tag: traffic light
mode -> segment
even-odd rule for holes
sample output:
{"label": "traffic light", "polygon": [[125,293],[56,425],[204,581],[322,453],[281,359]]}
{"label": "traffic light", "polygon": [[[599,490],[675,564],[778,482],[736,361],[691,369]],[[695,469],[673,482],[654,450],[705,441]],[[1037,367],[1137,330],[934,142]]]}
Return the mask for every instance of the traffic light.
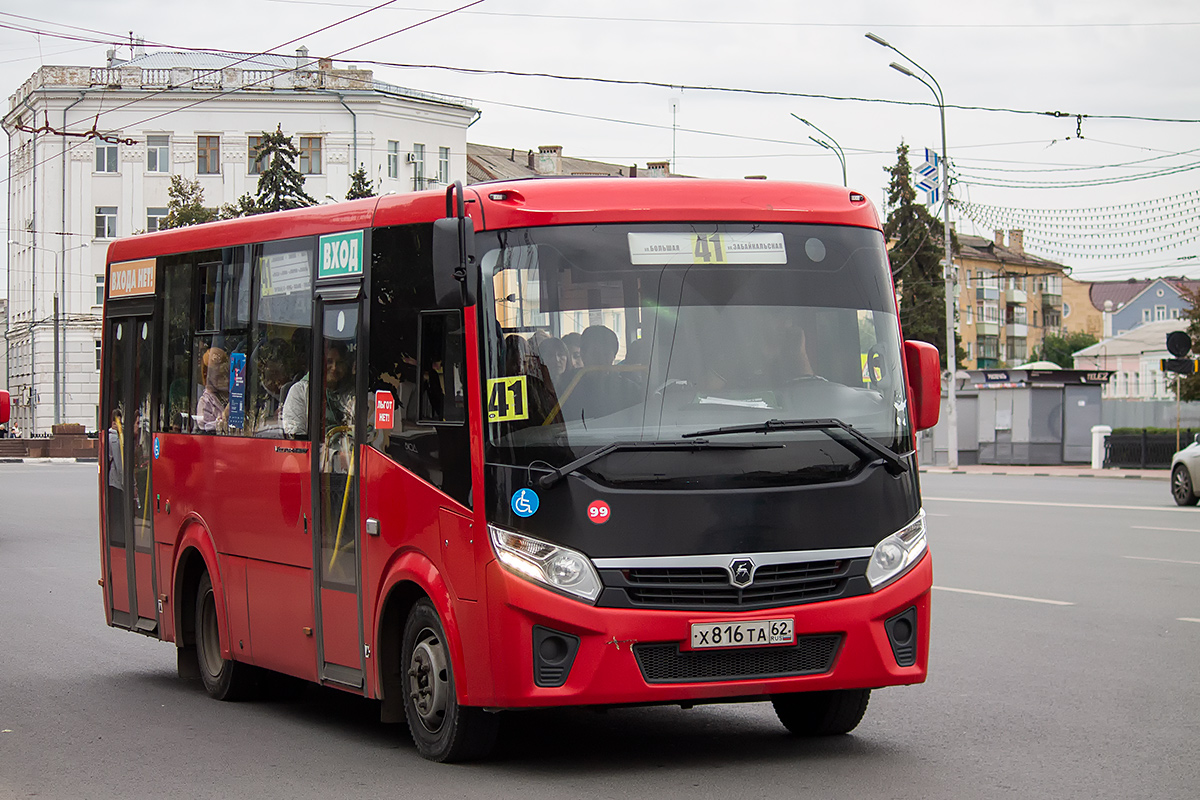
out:
{"label": "traffic light", "polygon": [[1160,359],[1160,369],[1164,372],[1174,372],[1183,375],[1190,375],[1199,372],[1198,365],[1199,362],[1195,359],[1180,358]]}

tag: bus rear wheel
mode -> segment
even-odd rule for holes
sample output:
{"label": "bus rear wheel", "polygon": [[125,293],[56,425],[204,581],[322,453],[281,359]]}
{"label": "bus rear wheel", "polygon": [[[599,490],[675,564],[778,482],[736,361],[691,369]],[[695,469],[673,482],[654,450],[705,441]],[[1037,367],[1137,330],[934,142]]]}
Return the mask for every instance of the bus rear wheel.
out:
{"label": "bus rear wheel", "polygon": [[216,607],[214,591],[209,573],[204,573],[199,583],[195,608],[195,653],[200,676],[209,694],[217,700],[236,700],[246,698],[253,690],[255,678],[252,666],[223,658],[221,654],[219,619]]}
{"label": "bus rear wheel", "polygon": [[772,703],[778,718],[791,733],[798,736],[825,736],[846,734],[853,730],[863,718],[870,698],[871,689],[857,689],[799,693],[773,696]]}
{"label": "bus rear wheel", "polygon": [[490,752],[497,738],[498,719],[496,714],[457,704],[453,671],[444,629],[431,602],[423,598],[412,608],[405,625],[402,640],[401,667],[404,672],[404,707],[408,726],[418,751],[424,758],[439,762],[467,761],[484,757]]}

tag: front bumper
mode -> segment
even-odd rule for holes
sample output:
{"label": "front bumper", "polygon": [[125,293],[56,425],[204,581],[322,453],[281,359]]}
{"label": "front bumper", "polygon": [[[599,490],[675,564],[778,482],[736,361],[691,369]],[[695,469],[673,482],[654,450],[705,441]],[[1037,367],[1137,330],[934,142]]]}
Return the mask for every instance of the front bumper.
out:
{"label": "front bumper", "polygon": [[[843,599],[737,613],[596,608],[562,596],[513,575],[494,561],[487,566],[490,679],[472,683],[485,691],[471,694],[470,704],[498,708],[707,702],[733,698],[758,698],[781,693],[890,686],[922,683],[927,673],[932,562],[928,551],[906,575],[875,593]],[[635,652],[635,645],[678,645],[683,660],[696,661],[689,646],[692,623],[769,619],[792,617],[798,647],[816,646],[831,637],[836,640],[829,664],[814,673],[767,677],[779,654],[764,654],[768,647],[739,649],[749,660],[766,666],[739,667],[755,673],[754,677],[733,679],[666,677],[660,672],[648,679]],[[565,682],[555,688],[535,684],[534,626],[578,637],[578,647]],[[916,609],[915,664],[900,667],[884,623],[911,608]],[[721,663],[742,662],[737,653],[725,652]],[[679,675],[693,674],[684,668]]]}

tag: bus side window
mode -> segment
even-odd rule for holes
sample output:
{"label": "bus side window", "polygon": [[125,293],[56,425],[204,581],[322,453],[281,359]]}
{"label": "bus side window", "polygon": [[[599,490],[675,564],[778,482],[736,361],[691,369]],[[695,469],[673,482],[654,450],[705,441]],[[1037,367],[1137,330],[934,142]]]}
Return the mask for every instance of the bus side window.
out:
{"label": "bus side window", "polygon": [[368,392],[389,391],[395,399],[395,425],[376,444],[389,458],[469,507],[471,491],[469,442],[466,418],[467,378],[464,367],[465,348],[462,312],[425,311],[436,307],[432,268],[432,224],[416,224],[375,229],[372,234],[370,337],[367,384]]}
{"label": "bus side window", "polygon": [[256,299],[251,341],[255,344],[250,361],[250,384],[247,389],[248,417],[244,434],[261,438],[308,438],[309,376],[312,341],[312,257],[314,241],[310,238],[268,243],[255,248],[254,260],[257,268]]}

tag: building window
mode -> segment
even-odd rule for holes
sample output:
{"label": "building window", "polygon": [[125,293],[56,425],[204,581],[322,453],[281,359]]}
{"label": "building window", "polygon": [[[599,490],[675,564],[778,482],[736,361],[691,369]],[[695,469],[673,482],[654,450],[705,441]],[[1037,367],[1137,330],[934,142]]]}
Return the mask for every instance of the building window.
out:
{"label": "building window", "polygon": [[1167,307],[1164,305],[1156,305],[1154,308],[1154,317],[1155,321],[1163,321],[1167,319]]}
{"label": "building window", "polygon": [[118,166],[118,145],[101,142],[96,145],[96,172],[107,173],[116,173],[119,171]]}
{"label": "building window", "polygon": [[399,174],[399,141],[388,141],[387,146],[387,172],[389,178],[397,178]]}
{"label": "building window", "polygon": [[168,213],[168,208],[164,207],[147,207],[146,228],[147,232],[159,231],[162,222],[166,217]]}
{"label": "building window", "polygon": [[967,305],[963,310],[964,317],[963,322],[966,324],[972,324],[973,320],[973,311],[971,306]]}
{"label": "building window", "polygon": [[116,238],[116,223],[117,207],[104,206],[102,207],[95,207],[95,237],[99,239]]}
{"label": "building window", "polygon": [[96,290],[95,301],[96,306],[103,306],[105,287],[105,280],[104,275],[95,275],[95,286]]}
{"label": "building window", "polygon": [[1179,319],[1181,315],[1181,310],[1178,308],[1172,308],[1170,315],[1172,319]]}
{"label": "building window", "polygon": [[220,174],[219,143],[220,145],[220,136],[198,136],[197,141],[197,174]]}
{"label": "building window", "polygon": [[450,179],[450,149],[446,147],[439,147],[439,154],[438,182],[444,185],[448,184]]}
{"label": "building window", "polygon": [[414,178],[414,189],[419,190],[425,188],[425,144],[414,143],[413,148]]}
{"label": "building window", "polygon": [[1141,311],[1141,322],[1145,323],[1151,321],[1151,308],[1142,308]]}
{"label": "building window", "polygon": [[266,167],[266,162],[261,152],[264,136],[248,136],[248,154],[249,174],[253,175],[257,175],[262,173]]}
{"label": "building window", "polygon": [[98,371],[101,369],[101,340],[96,339],[95,342],[95,370]]}
{"label": "building window", "polygon": [[321,174],[321,137],[301,137],[299,148],[299,171],[303,174]]}
{"label": "building window", "polygon": [[147,154],[146,171],[150,173],[166,173],[170,172],[169,143],[169,135],[147,135]]}

